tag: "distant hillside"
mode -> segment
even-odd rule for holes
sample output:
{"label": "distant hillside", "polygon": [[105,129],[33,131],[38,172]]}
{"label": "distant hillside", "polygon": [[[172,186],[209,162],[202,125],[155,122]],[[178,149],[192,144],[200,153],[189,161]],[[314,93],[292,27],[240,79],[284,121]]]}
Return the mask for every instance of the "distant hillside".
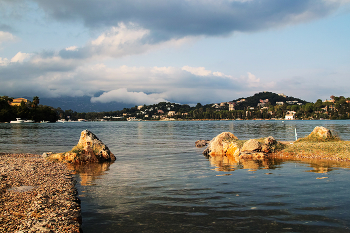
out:
{"label": "distant hillside", "polygon": [[[305,104],[309,102],[302,100],[298,98],[286,96],[283,95],[270,92],[259,92],[252,96],[246,98],[240,98],[232,101],[238,103],[239,101],[239,103],[236,107],[236,109],[240,109],[242,108],[251,106],[252,107],[256,107],[260,102],[260,100],[264,100],[268,99],[270,104],[274,106],[276,105],[276,102],[282,102],[286,103],[286,101],[296,101],[299,103]],[[245,101],[241,101],[244,100],[245,99]]]}
{"label": "distant hillside", "polygon": [[118,102],[100,103],[91,103],[91,97],[89,96],[84,96],[80,97],[70,97],[48,98],[40,98],[40,104],[51,106],[55,108],[60,108],[63,110],[68,110],[70,109],[74,111],[81,112],[95,112],[112,111],[121,110],[124,108],[129,108],[135,106],[134,104],[126,104]]}

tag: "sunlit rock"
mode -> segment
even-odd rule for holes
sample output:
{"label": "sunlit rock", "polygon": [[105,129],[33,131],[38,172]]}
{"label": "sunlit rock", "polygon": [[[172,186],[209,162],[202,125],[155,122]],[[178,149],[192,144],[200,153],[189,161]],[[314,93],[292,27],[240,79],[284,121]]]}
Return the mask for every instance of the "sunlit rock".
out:
{"label": "sunlit rock", "polygon": [[261,151],[261,145],[259,141],[255,139],[251,139],[247,141],[243,144],[242,150],[241,148],[241,152],[254,152]]}
{"label": "sunlit rock", "polygon": [[226,153],[227,148],[229,148],[229,144],[233,141],[238,139],[235,135],[229,132],[223,132],[211,140],[207,148],[206,149],[203,153],[204,155],[208,156],[225,155]]}
{"label": "sunlit rock", "polygon": [[113,161],[116,159],[113,153],[109,149],[102,141],[98,139],[96,135],[91,132],[87,130],[83,130],[81,134],[78,144],[70,151],[62,153],[54,154],[49,155],[48,158],[51,159],[65,162],[76,163],[104,162],[105,161]]}

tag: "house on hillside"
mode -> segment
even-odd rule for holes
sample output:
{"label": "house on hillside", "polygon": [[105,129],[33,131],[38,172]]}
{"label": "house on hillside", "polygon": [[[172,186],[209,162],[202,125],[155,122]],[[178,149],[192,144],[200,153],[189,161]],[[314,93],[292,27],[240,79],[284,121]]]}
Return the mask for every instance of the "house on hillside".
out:
{"label": "house on hillside", "polygon": [[233,102],[228,102],[229,106],[229,111],[231,111],[235,110],[235,105],[237,105]]}
{"label": "house on hillside", "polygon": [[26,105],[28,102],[28,100],[24,98],[15,98],[17,99],[13,99],[13,101],[9,104],[12,106],[20,106],[22,102],[23,101]]}
{"label": "house on hillside", "polygon": [[168,116],[175,116],[176,112],[174,111],[169,111],[168,114]]}
{"label": "house on hillside", "polygon": [[287,111],[285,116],[285,120],[295,120],[295,116],[296,112],[294,111]]}

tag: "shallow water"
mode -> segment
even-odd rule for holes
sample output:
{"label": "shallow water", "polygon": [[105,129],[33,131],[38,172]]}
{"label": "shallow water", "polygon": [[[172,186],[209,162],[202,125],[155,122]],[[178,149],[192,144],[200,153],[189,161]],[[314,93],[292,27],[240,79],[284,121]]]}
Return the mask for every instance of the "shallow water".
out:
{"label": "shallow water", "polygon": [[212,121],[210,122],[100,122],[11,125],[13,124],[0,124],[1,152],[20,152],[41,153],[47,151],[61,152],[70,150],[77,142],[82,130],[88,129],[95,133],[111,150],[117,157],[116,163],[108,164],[100,164],[76,167],[79,196],[82,201],[83,229],[85,232],[232,232],[236,231],[249,232],[350,232],[350,224],[348,220],[350,182],[348,164],[314,161],[305,162],[285,161],[276,158],[264,161],[246,161],[237,163],[223,159],[207,159],[202,154],[203,148],[196,148],[193,143],[199,139],[211,139],[220,133],[226,131],[232,132],[240,139],[245,139],[272,136],[279,140],[291,141],[295,139],[295,128],[300,138],[309,134],[315,126],[322,125],[336,132],[345,140],[350,140],[350,121]]}

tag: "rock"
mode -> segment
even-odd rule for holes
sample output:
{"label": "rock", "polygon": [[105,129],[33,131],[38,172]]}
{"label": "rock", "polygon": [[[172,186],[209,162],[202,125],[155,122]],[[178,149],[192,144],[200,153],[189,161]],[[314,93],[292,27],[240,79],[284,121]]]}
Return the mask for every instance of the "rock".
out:
{"label": "rock", "polygon": [[207,146],[209,144],[210,140],[198,140],[195,142],[195,146],[200,148],[201,147]]}
{"label": "rock", "polygon": [[228,156],[239,156],[240,152],[240,149],[237,143],[233,141],[234,142],[232,142],[228,144],[225,143],[223,146],[223,150],[226,151],[225,155]]}
{"label": "rock", "polygon": [[45,152],[42,154],[42,158],[46,158],[50,156],[50,154],[51,156],[53,152]]}
{"label": "rock", "polygon": [[271,136],[268,137],[264,139],[264,144],[262,146],[261,151],[265,153],[269,153],[274,151],[278,142]]}
{"label": "rock", "polygon": [[[211,140],[208,146],[204,152],[202,153],[205,155],[209,156],[221,155],[225,155],[226,153],[227,148],[229,148],[229,144],[233,141],[238,139],[235,135],[229,132],[223,132]],[[224,149],[225,147],[225,151]]]}
{"label": "rock", "polygon": [[320,126],[316,126],[309,136],[313,136],[326,139],[332,137],[332,134],[330,130],[324,127]]}
{"label": "rock", "polygon": [[243,144],[243,146],[241,150],[243,152],[256,152],[261,151],[261,147],[262,148],[260,143],[255,139],[251,139],[247,141]]}
{"label": "rock", "polygon": [[320,126],[316,126],[312,132],[307,136],[303,138],[298,139],[298,141],[313,141],[317,142],[324,141],[339,141],[340,139],[332,134],[330,130],[324,127]]}
{"label": "rock", "polygon": [[101,141],[97,137],[97,136],[90,131],[84,129],[81,134],[78,144],[70,151],[62,153],[55,154],[51,154],[48,158],[65,162],[78,163],[100,162],[109,161],[113,161],[116,159],[113,153],[111,153],[108,147]]}

